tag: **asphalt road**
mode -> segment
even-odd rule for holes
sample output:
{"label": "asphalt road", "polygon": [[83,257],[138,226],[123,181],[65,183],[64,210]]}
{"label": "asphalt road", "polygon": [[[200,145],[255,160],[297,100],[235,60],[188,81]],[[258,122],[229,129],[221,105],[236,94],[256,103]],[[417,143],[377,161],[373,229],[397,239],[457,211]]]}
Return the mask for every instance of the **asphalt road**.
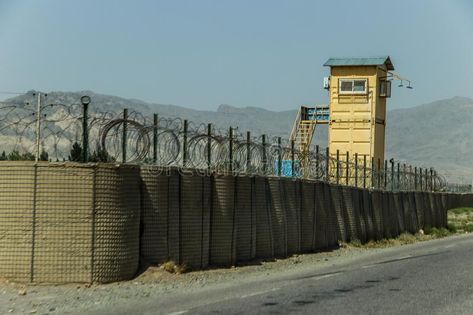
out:
{"label": "asphalt road", "polygon": [[301,271],[291,272],[254,279],[239,283],[207,288],[184,294],[175,294],[151,301],[130,304],[108,311],[114,314],[179,314],[284,314],[288,313],[309,314],[473,314],[473,234],[464,236],[454,237],[391,248],[373,252],[369,251],[353,260],[341,259],[324,268],[309,266]]}

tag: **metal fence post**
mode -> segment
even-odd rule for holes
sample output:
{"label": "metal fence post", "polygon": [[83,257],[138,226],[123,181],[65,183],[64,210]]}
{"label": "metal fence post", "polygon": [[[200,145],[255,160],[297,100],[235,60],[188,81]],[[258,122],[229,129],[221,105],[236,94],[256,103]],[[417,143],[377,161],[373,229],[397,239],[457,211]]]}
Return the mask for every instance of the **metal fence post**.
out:
{"label": "metal fence post", "polygon": [[355,181],[354,183],[355,187],[358,187],[358,153],[355,153]]}
{"label": "metal fence post", "polygon": [[267,168],[267,164],[266,147],[266,135],[263,134],[262,137],[262,146],[263,152],[262,157],[263,169],[263,173],[266,174]]}
{"label": "metal fence post", "polygon": [[377,173],[378,171],[377,176],[377,188],[380,189],[381,187],[381,171],[380,173],[381,167],[381,163],[379,158],[378,157]]}
{"label": "metal fence post", "polygon": [[421,168],[420,172],[421,174],[420,178],[421,182],[421,191],[425,191],[426,181],[424,184],[424,175],[425,177],[424,169]]}
{"label": "metal fence post", "polygon": [[41,152],[40,153],[41,137],[41,113],[42,107],[41,100],[42,102],[41,93],[38,93],[37,103],[36,118],[36,142],[35,157],[35,161],[38,162]]}
{"label": "metal fence post", "polygon": [[388,170],[388,162],[386,159],[384,162],[384,190],[388,189],[387,188],[387,184]]}
{"label": "metal fence post", "polygon": [[208,123],[207,128],[207,166],[209,173],[211,169],[212,157],[211,143],[212,139],[212,124],[210,123]]}
{"label": "metal fence post", "polygon": [[295,177],[295,144],[294,140],[291,140],[291,173],[292,177]]}
{"label": "metal fence post", "polygon": [[122,163],[126,163],[127,155],[127,126],[128,114],[128,110],[126,107],[123,111],[123,126],[122,145]]}
{"label": "metal fence post", "polygon": [[394,159],[392,159],[390,160],[391,164],[391,191],[394,191],[394,166],[395,162],[394,164]]}
{"label": "metal fence post", "polygon": [[316,155],[315,159],[316,171],[316,175],[315,173],[316,179],[319,179],[319,145],[316,145]]}
{"label": "metal fence post", "polygon": [[365,155],[363,155],[364,159],[363,157],[363,188],[366,188],[366,177],[367,161],[367,156]]}
{"label": "metal fence post", "polygon": [[428,179],[429,181],[428,174],[428,170],[426,167],[425,172],[425,191],[428,191],[429,190],[428,185]]}
{"label": "metal fence post", "polygon": [[188,128],[188,120],[184,120],[184,124],[183,129],[184,127],[183,134],[183,149],[182,147],[183,153],[183,167],[186,167],[187,163],[187,146]]}
{"label": "metal fence post", "polygon": [[369,185],[373,188],[375,188],[375,159],[373,156],[371,159],[371,185]]}
{"label": "metal fence post", "polygon": [[412,185],[412,165],[409,165],[409,173],[407,173],[407,167],[405,162],[404,165],[404,174],[408,174],[409,176],[407,180],[407,185],[406,185],[408,190],[411,190],[413,186]]}
{"label": "metal fence post", "polygon": [[89,103],[85,102],[86,103],[82,102],[83,108],[83,116],[82,127],[83,135],[82,139],[83,145],[82,144],[83,149],[82,154],[83,152],[82,161],[85,163],[89,162],[88,161],[88,109]]}
{"label": "metal fence post", "polygon": [[229,172],[232,173],[233,173],[233,128],[231,127],[229,127]]}
{"label": "metal fence post", "polygon": [[347,150],[346,155],[346,173],[345,171],[346,175],[346,184],[348,187],[349,183],[349,153]]}
{"label": "metal fence post", "polygon": [[430,176],[429,180],[430,186],[430,191],[433,191],[434,189],[433,181],[434,175],[434,169],[432,168],[430,168]]}
{"label": "metal fence post", "polygon": [[158,137],[158,114],[154,114],[153,117],[153,163],[157,163],[157,155]]}
{"label": "metal fence post", "polygon": [[340,169],[339,154],[339,150],[337,148],[336,155],[336,182],[337,186],[339,184],[339,180],[340,174],[339,175]]}
{"label": "metal fence post", "polygon": [[247,131],[246,148],[246,171],[248,175],[249,173],[249,172],[251,164],[251,135],[250,131]]}
{"label": "metal fence post", "polygon": [[414,190],[417,190],[417,166],[415,166],[414,169]]}
{"label": "metal fence post", "polygon": [[423,173],[422,168],[419,168],[419,175],[420,175],[419,177],[420,191],[423,191],[423,179],[422,181]]}
{"label": "metal fence post", "polygon": [[282,150],[281,137],[278,137],[278,160],[277,169],[278,174],[276,175],[281,176],[282,174]]}
{"label": "metal fence post", "polygon": [[397,190],[401,190],[401,178],[399,172],[400,174],[401,168],[401,164],[397,163]]}
{"label": "metal fence post", "polygon": [[328,146],[326,149],[326,157],[325,174],[325,180],[328,184],[330,180],[330,173],[329,175],[330,169],[329,161],[330,162],[329,152],[330,154]]}

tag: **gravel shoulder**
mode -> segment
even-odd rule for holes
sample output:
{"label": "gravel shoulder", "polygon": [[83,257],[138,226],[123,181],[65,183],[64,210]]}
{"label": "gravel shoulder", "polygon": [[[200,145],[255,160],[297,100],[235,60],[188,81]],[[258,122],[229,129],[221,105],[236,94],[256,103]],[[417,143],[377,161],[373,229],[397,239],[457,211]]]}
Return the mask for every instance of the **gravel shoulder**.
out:
{"label": "gravel shoulder", "polygon": [[[372,259],[377,255],[382,255],[400,248],[415,247],[424,242],[420,242],[409,245],[401,245],[395,242],[392,247],[382,248],[368,248],[349,246],[344,246],[336,250],[326,252],[295,255],[289,258],[271,261],[257,262],[244,266],[191,272],[182,274],[171,274],[157,267],[149,267],[142,273],[132,280],[123,282],[101,285],[70,284],[66,285],[33,285],[27,286],[7,281],[0,282],[0,314],[82,314],[86,313],[105,314],[114,314],[123,307],[131,304],[163,301],[163,306],[172,304],[176,296],[182,297],[191,294],[201,293],[206,296],[234,287],[239,287],[241,291],[249,290],[256,285],[262,286],[276,279],[283,281],[297,275],[311,274],[323,271],[328,268],[349,266],[352,262]],[[426,243],[440,242],[447,239],[469,237],[470,233],[448,237],[446,239],[434,240]],[[167,313],[161,309],[158,313]]]}

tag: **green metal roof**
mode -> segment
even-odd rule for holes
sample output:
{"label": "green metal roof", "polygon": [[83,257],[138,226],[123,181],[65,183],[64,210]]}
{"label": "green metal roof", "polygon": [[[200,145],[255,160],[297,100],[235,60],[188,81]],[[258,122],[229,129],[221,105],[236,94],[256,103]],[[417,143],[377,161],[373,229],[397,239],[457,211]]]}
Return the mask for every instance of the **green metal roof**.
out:
{"label": "green metal roof", "polygon": [[394,70],[394,67],[391,61],[389,56],[383,56],[379,57],[355,58],[332,58],[328,59],[328,61],[324,63],[324,66],[367,66],[386,65],[388,70]]}

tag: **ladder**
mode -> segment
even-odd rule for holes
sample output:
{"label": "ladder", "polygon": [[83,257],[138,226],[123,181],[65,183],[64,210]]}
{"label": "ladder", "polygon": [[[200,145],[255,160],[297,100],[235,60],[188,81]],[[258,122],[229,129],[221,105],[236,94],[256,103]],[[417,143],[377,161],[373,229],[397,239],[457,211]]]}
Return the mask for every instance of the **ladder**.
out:
{"label": "ladder", "polygon": [[289,139],[291,142],[294,141],[294,147],[304,156],[306,156],[310,149],[315,129],[318,124],[328,124],[329,120],[329,107],[326,105],[318,105],[313,107],[309,107],[301,106],[297,114]]}

